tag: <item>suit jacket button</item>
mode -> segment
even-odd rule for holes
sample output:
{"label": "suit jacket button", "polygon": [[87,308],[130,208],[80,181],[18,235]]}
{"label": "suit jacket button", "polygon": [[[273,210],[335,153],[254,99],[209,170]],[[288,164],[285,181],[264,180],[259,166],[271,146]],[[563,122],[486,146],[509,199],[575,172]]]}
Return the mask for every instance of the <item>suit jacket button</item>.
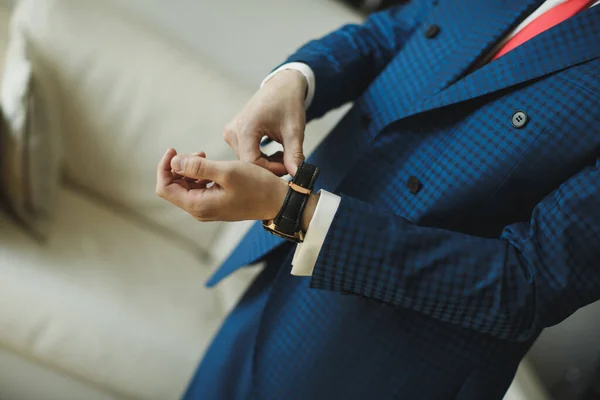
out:
{"label": "suit jacket button", "polygon": [[427,28],[425,32],[425,36],[427,39],[431,39],[434,38],[438,35],[440,31],[440,27],[434,23]]}
{"label": "suit jacket button", "polygon": [[421,184],[419,180],[414,176],[410,176],[407,181],[407,187],[410,193],[412,194],[416,194],[420,191],[421,187]]}
{"label": "suit jacket button", "polygon": [[513,114],[511,118],[511,122],[512,126],[518,129],[523,128],[527,123],[529,119],[528,115],[523,111],[519,110],[518,110],[513,113]]}

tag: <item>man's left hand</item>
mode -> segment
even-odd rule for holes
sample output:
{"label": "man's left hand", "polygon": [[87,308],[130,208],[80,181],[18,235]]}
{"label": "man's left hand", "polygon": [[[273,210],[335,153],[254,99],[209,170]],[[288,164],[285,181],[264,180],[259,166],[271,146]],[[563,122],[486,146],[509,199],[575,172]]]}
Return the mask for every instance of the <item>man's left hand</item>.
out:
{"label": "man's left hand", "polygon": [[205,159],[204,154],[186,155],[178,155],[174,149],[168,149],[158,166],[156,191],[159,196],[188,212],[199,221],[229,221],[273,219],[280,210],[289,186],[281,179],[268,170],[247,162],[239,161],[216,161]]}

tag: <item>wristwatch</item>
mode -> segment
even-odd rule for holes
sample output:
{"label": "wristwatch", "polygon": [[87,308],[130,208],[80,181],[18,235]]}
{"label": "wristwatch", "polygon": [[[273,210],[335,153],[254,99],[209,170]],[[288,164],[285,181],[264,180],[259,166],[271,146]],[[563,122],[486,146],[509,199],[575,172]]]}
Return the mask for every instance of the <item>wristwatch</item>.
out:
{"label": "wristwatch", "polygon": [[294,178],[289,183],[289,188],[281,209],[275,218],[271,220],[265,220],[261,223],[265,230],[275,235],[297,243],[303,242],[305,233],[301,228],[301,224],[303,213],[319,173],[319,168],[314,165],[303,162],[298,168]]}

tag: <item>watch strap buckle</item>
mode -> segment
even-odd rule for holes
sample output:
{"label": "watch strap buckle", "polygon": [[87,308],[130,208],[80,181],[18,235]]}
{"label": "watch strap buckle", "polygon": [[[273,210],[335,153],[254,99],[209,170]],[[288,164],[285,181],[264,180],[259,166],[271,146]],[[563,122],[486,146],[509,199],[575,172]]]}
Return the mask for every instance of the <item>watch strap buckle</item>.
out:
{"label": "watch strap buckle", "polygon": [[292,181],[289,181],[288,184],[289,187],[293,190],[299,193],[306,195],[310,195],[312,192],[312,190],[310,189],[305,188],[297,184]]}

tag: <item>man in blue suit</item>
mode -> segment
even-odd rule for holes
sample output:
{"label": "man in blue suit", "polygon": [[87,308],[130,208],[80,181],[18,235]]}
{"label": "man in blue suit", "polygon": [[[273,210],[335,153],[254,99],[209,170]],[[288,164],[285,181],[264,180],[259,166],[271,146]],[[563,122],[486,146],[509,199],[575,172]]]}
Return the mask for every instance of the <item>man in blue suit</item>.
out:
{"label": "man in blue suit", "polygon": [[[209,282],[209,287],[240,267],[263,260],[267,264],[216,335],[186,393],[185,399],[323,400],[328,399],[501,399],[520,361],[542,329],[559,322],[600,297],[600,8],[594,0],[414,0],[371,16],[362,26],[350,25],[305,45],[276,70],[228,127],[224,135],[241,160],[223,163],[206,159],[202,153],[183,157],[170,148],[159,165],[157,192],[201,220],[269,220],[278,215],[291,188],[276,175],[295,174],[303,158],[302,147],[304,123],[348,102],[355,104],[308,160],[322,170],[297,222],[305,239],[301,246],[267,233],[257,223]],[[283,144],[283,155],[263,156],[258,145],[264,134]]]}

